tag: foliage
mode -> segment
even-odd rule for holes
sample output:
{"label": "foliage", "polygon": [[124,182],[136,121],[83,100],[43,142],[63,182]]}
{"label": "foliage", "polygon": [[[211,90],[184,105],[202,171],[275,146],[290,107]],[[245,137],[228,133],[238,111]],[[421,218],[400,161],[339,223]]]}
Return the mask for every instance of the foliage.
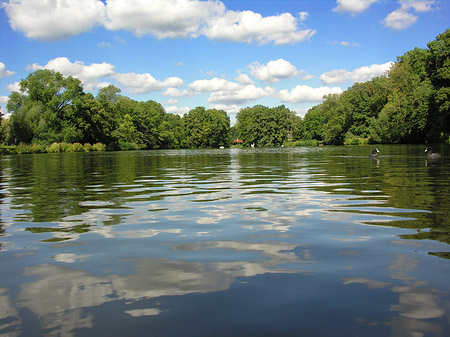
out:
{"label": "foliage", "polygon": [[185,130],[185,134],[187,145],[192,148],[210,148],[224,146],[229,146],[231,142],[230,124],[230,120],[225,111],[213,109],[206,109],[203,107],[197,107],[184,116],[183,119]]}
{"label": "foliage", "polygon": [[330,95],[325,97],[323,103],[310,109],[305,116],[301,125],[301,139],[309,140],[316,139],[328,144],[395,143],[407,143],[443,141],[450,137],[450,67],[450,28],[443,33],[439,35],[436,40],[429,43],[427,49],[416,48],[399,57],[385,76],[378,77],[364,83],[356,83],[340,95]]}
{"label": "foliage", "polygon": [[244,140],[243,146],[248,146],[252,144],[258,147],[271,146],[280,146],[288,142],[295,140],[295,136],[299,134],[300,124],[300,118],[293,112],[284,106],[280,106],[273,108],[269,108],[261,105],[257,105],[252,108],[246,108],[241,110],[236,116],[237,122],[236,127],[237,131],[237,138]]}
{"label": "foliage", "polygon": [[282,105],[274,108],[258,105],[241,109],[236,116],[237,124],[231,128],[229,116],[222,110],[197,107],[182,117],[165,112],[161,104],[154,101],[139,102],[121,95],[119,89],[112,85],[102,88],[95,97],[90,93],[84,93],[80,81],[70,76],[65,78],[60,73],[49,70],[36,70],[20,82],[20,91],[11,93],[6,107],[11,114],[10,120],[2,119],[0,133],[0,143],[17,145],[17,153],[27,153],[73,151],[96,151],[98,146],[85,145],[100,143],[108,149],[116,150],[229,147],[236,138],[243,140],[242,146],[277,146],[314,143],[335,144],[400,143],[448,141],[450,137],[450,42],[450,28],[426,45],[428,49],[416,48],[401,55],[386,74],[363,83],[356,83],[341,94],[326,95],[322,103],[310,109],[302,119],[294,112]]}

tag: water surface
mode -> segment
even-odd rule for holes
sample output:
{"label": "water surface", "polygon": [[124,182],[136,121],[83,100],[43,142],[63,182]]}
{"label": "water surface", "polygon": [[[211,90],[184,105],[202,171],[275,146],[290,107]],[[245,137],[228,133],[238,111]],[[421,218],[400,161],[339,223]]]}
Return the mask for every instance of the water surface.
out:
{"label": "water surface", "polygon": [[444,155],[437,161],[426,161],[423,145],[381,146],[378,160],[368,158],[372,146],[307,148],[188,150],[0,156],[0,335],[11,336],[446,336],[450,329],[450,246],[450,147],[443,145],[434,147]]}

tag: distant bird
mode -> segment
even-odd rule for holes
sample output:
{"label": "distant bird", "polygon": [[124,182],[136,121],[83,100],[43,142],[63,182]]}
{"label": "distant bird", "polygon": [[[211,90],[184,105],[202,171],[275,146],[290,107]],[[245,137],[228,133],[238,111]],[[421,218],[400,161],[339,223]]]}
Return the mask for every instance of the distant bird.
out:
{"label": "distant bird", "polygon": [[437,152],[433,152],[431,148],[429,147],[428,146],[425,150],[425,152],[428,160],[429,159],[436,159],[440,157],[441,155],[441,154]]}
{"label": "distant bird", "polygon": [[374,149],[373,149],[371,154],[367,156],[370,158],[378,158],[378,154],[380,151],[376,148]]}

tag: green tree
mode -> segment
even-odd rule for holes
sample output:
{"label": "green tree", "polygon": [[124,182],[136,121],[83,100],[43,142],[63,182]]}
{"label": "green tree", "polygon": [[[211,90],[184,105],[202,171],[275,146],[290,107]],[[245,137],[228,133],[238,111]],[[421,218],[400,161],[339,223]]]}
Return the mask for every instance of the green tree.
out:
{"label": "green tree", "polygon": [[415,63],[410,63],[410,59],[416,61],[417,58],[410,57],[416,54],[422,55],[422,51],[416,49],[398,62],[393,66],[389,73],[389,81],[388,86],[390,93],[388,101],[380,112],[379,119],[383,135],[381,139],[385,142],[403,143],[406,142],[422,142],[426,140],[426,134],[425,129],[427,124],[431,99],[433,91],[432,85],[429,79],[423,74],[422,67]]}
{"label": "green tree", "polygon": [[76,142],[82,140],[83,135],[74,122],[77,109],[74,103],[80,96],[84,94],[80,81],[70,76],[65,78],[59,73],[48,70],[39,70],[28,75],[28,77],[20,82],[20,92],[13,92],[10,96],[7,106],[8,111],[11,112],[11,126],[10,141],[17,143],[21,142],[30,143],[34,142],[43,143],[48,143],[56,141]]}
{"label": "green tree", "polygon": [[300,128],[300,118],[295,113],[291,111],[283,105],[273,108],[269,108],[262,105],[253,106],[255,107],[242,109],[236,116],[236,127],[238,131],[238,137],[244,141],[244,146],[250,146],[252,143],[259,147],[270,146],[282,146],[285,142],[293,140],[294,130],[297,135],[299,132],[296,128]]}
{"label": "green tree", "polygon": [[213,148],[223,146],[229,146],[231,142],[230,120],[225,111],[213,109],[206,109],[203,107],[198,107],[193,109],[187,114],[183,116],[184,125],[185,129],[186,141],[189,147],[198,148]]}
{"label": "green tree", "polygon": [[434,88],[432,107],[429,120],[427,127],[429,137],[434,140],[443,139],[447,139],[450,135],[450,54],[450,29],[447,29],[445,32],[437,36],[436,40],[428,42],[429,56],[427,67],[429,77]]}

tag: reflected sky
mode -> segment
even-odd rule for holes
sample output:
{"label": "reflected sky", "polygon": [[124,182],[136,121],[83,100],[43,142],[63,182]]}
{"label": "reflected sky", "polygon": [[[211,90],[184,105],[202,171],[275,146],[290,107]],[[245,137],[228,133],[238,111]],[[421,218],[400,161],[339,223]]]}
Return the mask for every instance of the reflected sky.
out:
{"label": "reflected sky", "polygon": [[[117,153],[17,156],[1,159],[0,248],[0,266],[5,272],[0,275],[0,335],[96,336],[107,331],[109,335],[138,335],[145,328],[159,336],[260,335],[269,332],[275,335],[307,335],[330,336],[338,329],[343,335],[400,336],[442,336],[449,327],[449,303],[450,266],[447,260],[428,253],[447,252],[448,197],[448,167],[425,167],[422,157],[406,156],[402,162],[396,155],[403,148],[389,147],[374,165],[367,157],[364,147],[334,147],[330,148],[266,149],[235,149],[192,151],[144,151]],[[172,321],[191,322],[185,330],[173,325]],[[450,165],[444,158],[440,165]]]}

